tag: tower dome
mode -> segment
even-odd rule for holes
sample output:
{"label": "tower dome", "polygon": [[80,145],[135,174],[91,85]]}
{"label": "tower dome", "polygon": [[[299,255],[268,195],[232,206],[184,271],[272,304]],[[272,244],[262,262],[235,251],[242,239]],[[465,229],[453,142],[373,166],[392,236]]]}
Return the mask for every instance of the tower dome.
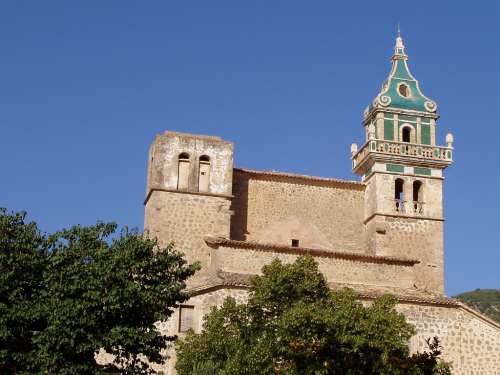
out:
{"label": "tower dome", "polygon": [[408,58],[404,51],[403,39],[399,36],[396,40],[395,53],[391,59],[393,66],[390,74],[388,78],[382,85],[382,89],[375,99],[366,109],[364,114],[366,119],[378,108],[390,108],[417,111],[427,113],[435,113],[437,109],[436,103],[421,93],[418,82],[410,73],[407,62]]}

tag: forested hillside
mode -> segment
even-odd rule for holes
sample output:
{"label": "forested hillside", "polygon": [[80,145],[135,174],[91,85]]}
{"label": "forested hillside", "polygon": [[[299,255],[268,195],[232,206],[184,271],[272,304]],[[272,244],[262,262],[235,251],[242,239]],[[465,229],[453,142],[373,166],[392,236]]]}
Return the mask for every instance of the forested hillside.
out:
{"label": "forested hillside", "polygon": [[457,295],[453,297],[488,316],[497,321],[500,322],[500,290],[488,289],[483,290],[477,289],[474,291],[468,292]]}

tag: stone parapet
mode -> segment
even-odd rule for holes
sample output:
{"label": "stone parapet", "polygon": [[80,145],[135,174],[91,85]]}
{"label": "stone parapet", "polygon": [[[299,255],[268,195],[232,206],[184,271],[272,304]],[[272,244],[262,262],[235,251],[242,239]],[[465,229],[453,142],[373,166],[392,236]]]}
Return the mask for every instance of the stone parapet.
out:
{"label": "stone parapet", "polygon": [[453,147],[437,146],[431,146],[419,144],[373,139],[364,144],[351,159],[353,163],[352,172],[359,175],[365,174],[369,167],[376,162],[383,162],[430,168],[444,169],[453,163],[452,155]]}

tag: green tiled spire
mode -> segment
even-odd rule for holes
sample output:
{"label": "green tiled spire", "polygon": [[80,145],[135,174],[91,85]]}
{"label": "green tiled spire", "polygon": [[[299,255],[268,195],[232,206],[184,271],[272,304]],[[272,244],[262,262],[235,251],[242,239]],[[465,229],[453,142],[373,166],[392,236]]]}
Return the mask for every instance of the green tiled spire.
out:
{"label": "green tiled spire", "polygon": [[437,109],[436,103],[423,95],[419,88],[418,81],[410,74],[407,63],[408,57],[403,50],[405,49],[401,36],[396,39],[395,53],[391,59],[393,65],[392,70],[387,80],[383,83],[381,92],[365,111],[365,118],[369,116],[375,108],[391,108],[422,112],[427,113],[435,113]]}

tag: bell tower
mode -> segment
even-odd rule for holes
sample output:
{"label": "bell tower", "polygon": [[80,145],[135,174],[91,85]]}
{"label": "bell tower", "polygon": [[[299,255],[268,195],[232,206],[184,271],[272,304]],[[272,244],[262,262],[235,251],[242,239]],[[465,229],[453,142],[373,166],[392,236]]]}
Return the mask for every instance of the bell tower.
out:
{"label": "bell tower", "polygon": [[395,53],[392,57],[392,69],[388,78],[382,85],[382,90],[364,112],[365,120],[361,123],[365,126],[366,141],[359,151],[356,142],[351,146],[353,173],[360,175],[367,185],[365,197],[365,234],[366,252],[370,254],[411,258],[419,261],[414,270],[414,281],[417,288],[439,293],[444,293],[443,240],[443,221],[442,192],[443,170],[453,163],[453,138],[450,132],[446,138],[447,146],[436,146],[436,121],[439,117],[436,103],[422,94],[417,80],[409,72],[403,39],[399,36],[396,40]]}

